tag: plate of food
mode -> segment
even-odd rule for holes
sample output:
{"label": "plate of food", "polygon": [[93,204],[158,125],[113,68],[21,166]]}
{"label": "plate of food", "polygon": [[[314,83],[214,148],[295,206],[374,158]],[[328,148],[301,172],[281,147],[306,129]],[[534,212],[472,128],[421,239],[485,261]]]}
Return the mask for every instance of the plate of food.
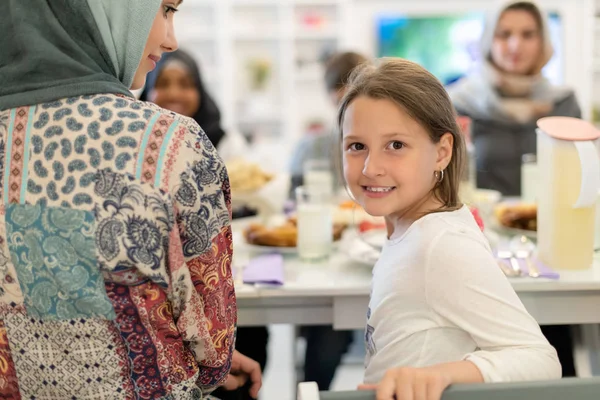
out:
{"label": "plate of food", "polygon": [[[262,252],[277,252],[283,254],[293,254],[297,253],[297,240],[298,236],[297,221],[295,217],[288,217],[283,223],[272,226],[259,223],[252,223],[244,229],[245,246],[253,251]],[[340,223],[334,223],[332,235],[334,243],[340,240],[344,231],[345,231],[348,225]]]}
{"label": "plate of food", "polygon": [[494,211],[493,228],[501,233],[509,235],[523,235],[532,239],[537,239],[537,205],[533,203],[527,203],[516,201],[508,201],[500,203],[495,207]]}
{"label": "plate of food", "polygon": [[256,192],[273,180],[274,175],[265,171],[257,164],[240,159],[236,159],[227,163],[227,167],[231,190],[233,195],[245,195]]}
{"label": "plate of food", "polygon": [[269,216],[276,215],[283,207],[288,197],[290,180],[288,175],[284,173],[280,173],[274,174],[266,171],[259,165],[255,163],[241,159],[236,159],[228,162],[227,167],[231,189],[231,195],[232,207],[234,210],[248,208],[254,210],[258,215],[265,216]]}

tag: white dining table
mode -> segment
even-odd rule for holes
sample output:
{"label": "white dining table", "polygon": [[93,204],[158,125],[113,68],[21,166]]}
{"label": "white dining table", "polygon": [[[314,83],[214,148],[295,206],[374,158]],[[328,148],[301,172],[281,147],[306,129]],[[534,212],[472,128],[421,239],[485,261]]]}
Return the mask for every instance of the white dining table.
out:
{"label": "white dining table", "polygon": [[[278,323],[285,323],[302,325],[331,324],[337,329],[358,329],[364,327],[370,290],[371,274],[371,267],[353,261],[341,252],[336,252],[328,260],[318,263],[304,263],[292,254],[284,257],[285,280],[283,285],[245,285],[238,279],[236,283],[240,326],[256,326]],[[559,324],[577,325],[586,324],[600,324],[600,258],[594,261],[593,268],[582,271],[560,271],[560,279],[556,280],[541,278],[522,277],[508,279],[527,309],[540,325]],[[234,271],[238,271],[240,276],[244,264],[255,255],[250,252],[238,251],[234,258]]]}
{"label": "white dining table", "polygon": [[[238,326],[264,326],[272,324],[311,325],[330,325],[339,330],[364,329],[371,285],[372,266],[354,261],[342,251],[334,251],[330,258],[320,263],[309,263],[301,261],[294,253],[284,255],[284,285],[247,285],[242,282],[243,268],[253,257],[261,255],[244,245],[241,232],[234,228],[234,256],[232,266],[236,279],[236,290],[238,309]],[[559,271],[560,279],[520,277],[509,280],[525,307],[540,325],[580,325],[578,343],[590,355],[589,367],[592,375],[600,375],[600,256],[596,256],[592,268],[580,271]]]}

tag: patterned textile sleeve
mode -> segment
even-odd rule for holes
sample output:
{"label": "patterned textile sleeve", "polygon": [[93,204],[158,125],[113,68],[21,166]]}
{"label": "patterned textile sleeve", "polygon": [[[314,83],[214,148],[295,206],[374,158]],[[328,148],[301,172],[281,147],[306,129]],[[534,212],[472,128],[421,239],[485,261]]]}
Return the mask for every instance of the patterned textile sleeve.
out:
{"label": "patterned textile sleeve", "polygon": [[233,279],[231,271],[232,247],[232,234],[230,225],[231,207],[229,180],[224,164],[217,154],[215,149],[198,126],[185,121],[178,130],[179,141],[175,142],[165,166],[169,182],[163,181],[163,187],[168,187],[173,196],[176,218],[176,227],[171,234],[169,249],[169,264],[173,281],[170,295],[177,326],[184,340],[193,353],[199,367],[198,385],[206,395],[223,383],[231,367],[231,359],[234,348],[237,317],[237,311]]}

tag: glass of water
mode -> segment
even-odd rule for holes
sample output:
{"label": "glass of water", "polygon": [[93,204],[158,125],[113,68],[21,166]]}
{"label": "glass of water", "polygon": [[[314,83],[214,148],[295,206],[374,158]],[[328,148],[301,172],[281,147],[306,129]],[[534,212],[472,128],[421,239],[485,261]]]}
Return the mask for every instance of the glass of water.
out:
{"label": "glass of water", "polygon": [[305,261],[316,262],[324,260],[331,254],[333,237],[333,209],[331,201],[331,193],[323,190],[314,190],[307,186],[301,186],[296,189],[297,211],[297,228],[298,232],[297,247],[299,258]]}
{"label": "glass of water", "polygon": [[333,193],[334,187],[334,179],[332,167],[330,161],[326,159],[308,159],[303,166],[303,177],[304,185],[310,192],[323,191],[330,194]]}

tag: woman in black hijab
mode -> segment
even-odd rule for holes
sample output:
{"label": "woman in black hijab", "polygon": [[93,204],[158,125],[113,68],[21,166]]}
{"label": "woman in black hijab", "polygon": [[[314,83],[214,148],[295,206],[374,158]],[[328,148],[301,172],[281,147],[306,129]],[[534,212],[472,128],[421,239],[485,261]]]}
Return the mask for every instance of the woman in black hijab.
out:
{"label": "woman in black hijab", "polygon": [[219,150],[228,141],[224,140],[227,135],[221,126],[221,113],[216,103],[206,89],[197,63],[188,53],[178,50],[163,57],[155,70],[149,74],[146,87],[141,95],[140,100],[153,102],[162,107],[194,119],[203,129],[214,146]]}

